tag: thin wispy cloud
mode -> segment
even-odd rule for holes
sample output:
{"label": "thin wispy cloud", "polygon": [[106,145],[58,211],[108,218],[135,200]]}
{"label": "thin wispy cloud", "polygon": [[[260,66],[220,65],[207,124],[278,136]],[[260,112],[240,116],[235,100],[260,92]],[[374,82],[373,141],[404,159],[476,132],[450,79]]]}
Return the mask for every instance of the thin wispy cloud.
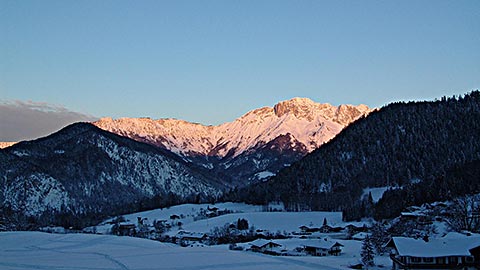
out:
{"label": "thin wispy cloud", "polygon": [[71,123],[85,121],[92,121],[96,119],[95,117],[87,114],[71,111],[63,106],[44,102],[14,100],[12,101],[0,101],[0,141],[17,141],[34,139],[48,135],[62,128]]}

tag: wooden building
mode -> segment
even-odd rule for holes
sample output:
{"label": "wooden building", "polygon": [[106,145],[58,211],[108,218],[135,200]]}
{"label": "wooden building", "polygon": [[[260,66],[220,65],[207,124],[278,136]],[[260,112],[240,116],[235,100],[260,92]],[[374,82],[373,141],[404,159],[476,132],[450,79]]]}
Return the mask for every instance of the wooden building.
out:
{"label": "wooden building", "polygon": [[479,269],[480,263],[480,237],[469,236],[465,236],[455,233],[451,233],[445,237],[432,239],[418,239],[402,237],[394,237],[388,242],[386,246],[391,248],[391,253],[390,257],[393,264],[392,270],[403,269],[459,269],[468,270]]}

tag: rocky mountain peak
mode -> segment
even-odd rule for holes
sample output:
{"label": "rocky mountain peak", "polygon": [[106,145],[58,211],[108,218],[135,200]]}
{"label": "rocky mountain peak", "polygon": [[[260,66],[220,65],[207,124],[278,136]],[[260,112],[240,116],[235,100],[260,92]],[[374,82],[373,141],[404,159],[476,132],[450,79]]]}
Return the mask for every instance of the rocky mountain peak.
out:
{"label": "rocky mountain peak", "polygon": [[286,114],[293,114],[296,118],[301,119],[306,119],[312,122],[317,106],[321,104],[316,103],[310,99],[306,98],[301,98],[297,97],[292,99],[285,101],[280,102],[274,105],[274,111],[277,116],[281,117]]}
{"label": "rocky mountain peak", "polygon": [[372,110],[365,105],[362,104],[358,106],[350,105],[344,105],[334,106],[328,103],[317,103],[307,98],[301,98],[297,97],[292,99],[280,102],[275,105],[273,109],[276,116],[281,117],[286,114],[292,114],[298,119],[305,120],[312,122],[317,116],[321,116],[326,119],[336,122],[345,126],[361,116],[368,113]]}

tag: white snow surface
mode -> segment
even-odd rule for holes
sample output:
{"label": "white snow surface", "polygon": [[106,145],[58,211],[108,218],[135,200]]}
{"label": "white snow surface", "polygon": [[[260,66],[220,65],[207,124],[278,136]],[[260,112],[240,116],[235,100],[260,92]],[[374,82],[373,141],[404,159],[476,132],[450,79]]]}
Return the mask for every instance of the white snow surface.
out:
{"label": "white snow surface", "polygon": [[239,219],[246,219],[250,226],[254,226],[256,229],[267,230],[271,232],[284,231],[290,232],[299,231],[299,227],[303,225],[310,226],[321,227],[325,217],[330,226],[338,226],[343,225],[341,212],[251,212],[249,213],[241,213],[229,214],[207,219],[199,220],[182,226],[184,230],[192,232],[210,232],[210,230],[216,227],[222,227],[226,224],[234,223]]}
{"label": "white snow surface", "polygon": [[161,146],[178,154],[185,156],[192,154],[209,155],[223,157],[232,150],[234,157],[259,144],[269,142],[281,135],[291,134],[295,139],[304,144],[308,151],[312,151],[335,136],[346,126],[360,117],[369,113],[371,109],[364,105],[355,106],[351,105],[341,105],[337,107],[329,104],[316,103],[306,98],[294,98],[287,101],[280,102],[273,107],[266,107],[250,111],[234,121],[216,126],[206,126],[181,120],[171,119],[165,119],[153,120],[149,118],[121,118],[115,120],[111,118],[103,118],[93,123],[102,129],[138,140]]}
{"label": "white snow surface", "polygon": [[363,189],[363,193],[362,197],[368,196],[368,195],[371,191],[373,202],[377,203],[382,197],[385,191],[386,191],[390,188],[396,188],[394,187],[376,187],[374,188],[367,188]]}
{"label": "white snow surface", "polygon": [[[262,206],[243,204],[245,203],[237,203],[225,202],[227,203],[209,204],[185,204],[164,208],[128,214],[123,216],[127,222],[137,224],[137,217],[146,218],[145,222],[152,225],[154,220],[169,220],[172,215],[180,216],[179,220],[184,224],[189,224],[194,222],[194,217],[198,216],[201,209],[206,211],[210,207],[217,207],[220,211],[225,210],[229,210],[233,212],[258,212],[262,211]],[[112,225],[107,223],[113,219],[109,219],[97,226],[96,225],[96,230],[101,233],[108,233]],[[203,232],[202,230],[197,232]]]}
{"label": "white snow surface", "polygon": [[270,177],[275,175],[275,174],[269,171],[261,171],[263,172],[256,173],[255,176],[258,179],[262,179]]}
{"label": "white snow surface", "polygon": [[148,220],[152,221],[155,219],[160,220],[164,219],[168,219],[172,215],[183,215],[187,223],[189,218],[192,222],[194,216],[202,209],[206,209],[209,207],[215,207],[221,210],[230,210],[234,212],[258,212],[262,211],[262,206],[254,205],[250,205],[242,203],[238,203],[226,202],[227,203],[209,204],[184,204],[170,207],[166,208],[157,209],[129,214],[124,216],[127,220],[136,221],[137,217],[148,218]]}
{"label": "white snow surface", "polygon": [[16,197],[21,195],[27,195],[25,202],[25,211],[30,215],[37,215],[47,210],[48,209],[60,211],[63,206],[68,208],[69,202],[75,202],[71,199],[61,183],[60,183],[50,176],[43,174],[32,174],[25,179],[24,181],[28,183],[35,183],[35,189],[27,191],[25,194],[19,194],[18,192],[23,186],[23,182],[19,181],[14,181],[15,184],[5,188],[3,195],[6,201],[13,202],[12,206],[17,209],[21,206],[17,203],[23,200],[21,200]]}
{"label": "white snow surface", "polygon": [[[327,219],[327,224],[333,227],[351,224],[358,226],[363,226],[366,222],[342,222],[342,212],[263,212],[263,206],[250,205],[242,203],[235,203],[229,202],[212,205],[210,204],[185,204],[166,208],[134,213],[123,216],[127,221],[136,225],[138,216],[145,220],[144,223],[153,224],[153,220],[166,220],[171,222],[170,216],[175,215],[181,217],[176,222],[180,221],[182,224],[181,228],[174,227],[166,233],[174,237],[178,232],[185,231],[192,233],[208,233],[216,227],[222,227],[226,224],[236,223],[238,219],[247,219],[249,226],[253,226],[257,229],[268,231],[273,233],[286,231],[288,233],[299,231],[299,227],[303,225],[311,227],[321,227],[325,218]],[[202,208],[205,212],[209,208],[216,207],[219,211],[228,210],[234,213],[221,215],[216,217],[195,220]],[[112,226],[109,219],[96,226],[96,232],[108,234]],[[272,208],[281,208],[279,204],[277,207],[272,206]]]}
{"label": "white snow surface", "polygon": [[471,256],[470,249],[480,246],[480,235],[466,236],[456,233],[448,233],[445,237],[439,238],[432,238],[427,242],[420,238],[416,239],[404,237],[393,237],[392,240],[397,248],[399,255],[404,256],[427,257],[465,256]]}
{"label": "white snow surface", "polygon": [[[134,270],[173,269],[186,270],[205,269],[246,269],[253,270],[322,269],[326,270],[341,269],[348,269],[349,264],[358,263],[361,243],[357,241],[339,241],[344,246],[342,255],[329,257],[294,257],[272,256],[257,253],[241,251],[231,251],[225,246],[183,248],[175,245],[137,238],[87,234],[52,234],[37,232],[1,232],[0,237],[0,269],[16,270],[21,269],[84,270],[101,269],[106,270],[129,269]],[[278,240],[282,245],[293,247],[302,244],[300,239],[292,240]],[[391,265],[387,257],[376,257],[376,264],[385,264],[384,268]]]}

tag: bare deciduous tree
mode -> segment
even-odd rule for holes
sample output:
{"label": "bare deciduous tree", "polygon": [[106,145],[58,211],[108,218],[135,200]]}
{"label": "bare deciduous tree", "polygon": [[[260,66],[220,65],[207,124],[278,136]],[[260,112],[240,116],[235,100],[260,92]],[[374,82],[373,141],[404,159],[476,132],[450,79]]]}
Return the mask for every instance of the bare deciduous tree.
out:
{"label": "bare deciduous tree", "polygon": [[465,230],[473,232],[479,232],[480,228],[480,201],[478,196],[468,196],[460,198],[454,200],[454,204],[452,206],[451,216],[448,220],[448,223],[451,228],[456,231],[460,231]]}

